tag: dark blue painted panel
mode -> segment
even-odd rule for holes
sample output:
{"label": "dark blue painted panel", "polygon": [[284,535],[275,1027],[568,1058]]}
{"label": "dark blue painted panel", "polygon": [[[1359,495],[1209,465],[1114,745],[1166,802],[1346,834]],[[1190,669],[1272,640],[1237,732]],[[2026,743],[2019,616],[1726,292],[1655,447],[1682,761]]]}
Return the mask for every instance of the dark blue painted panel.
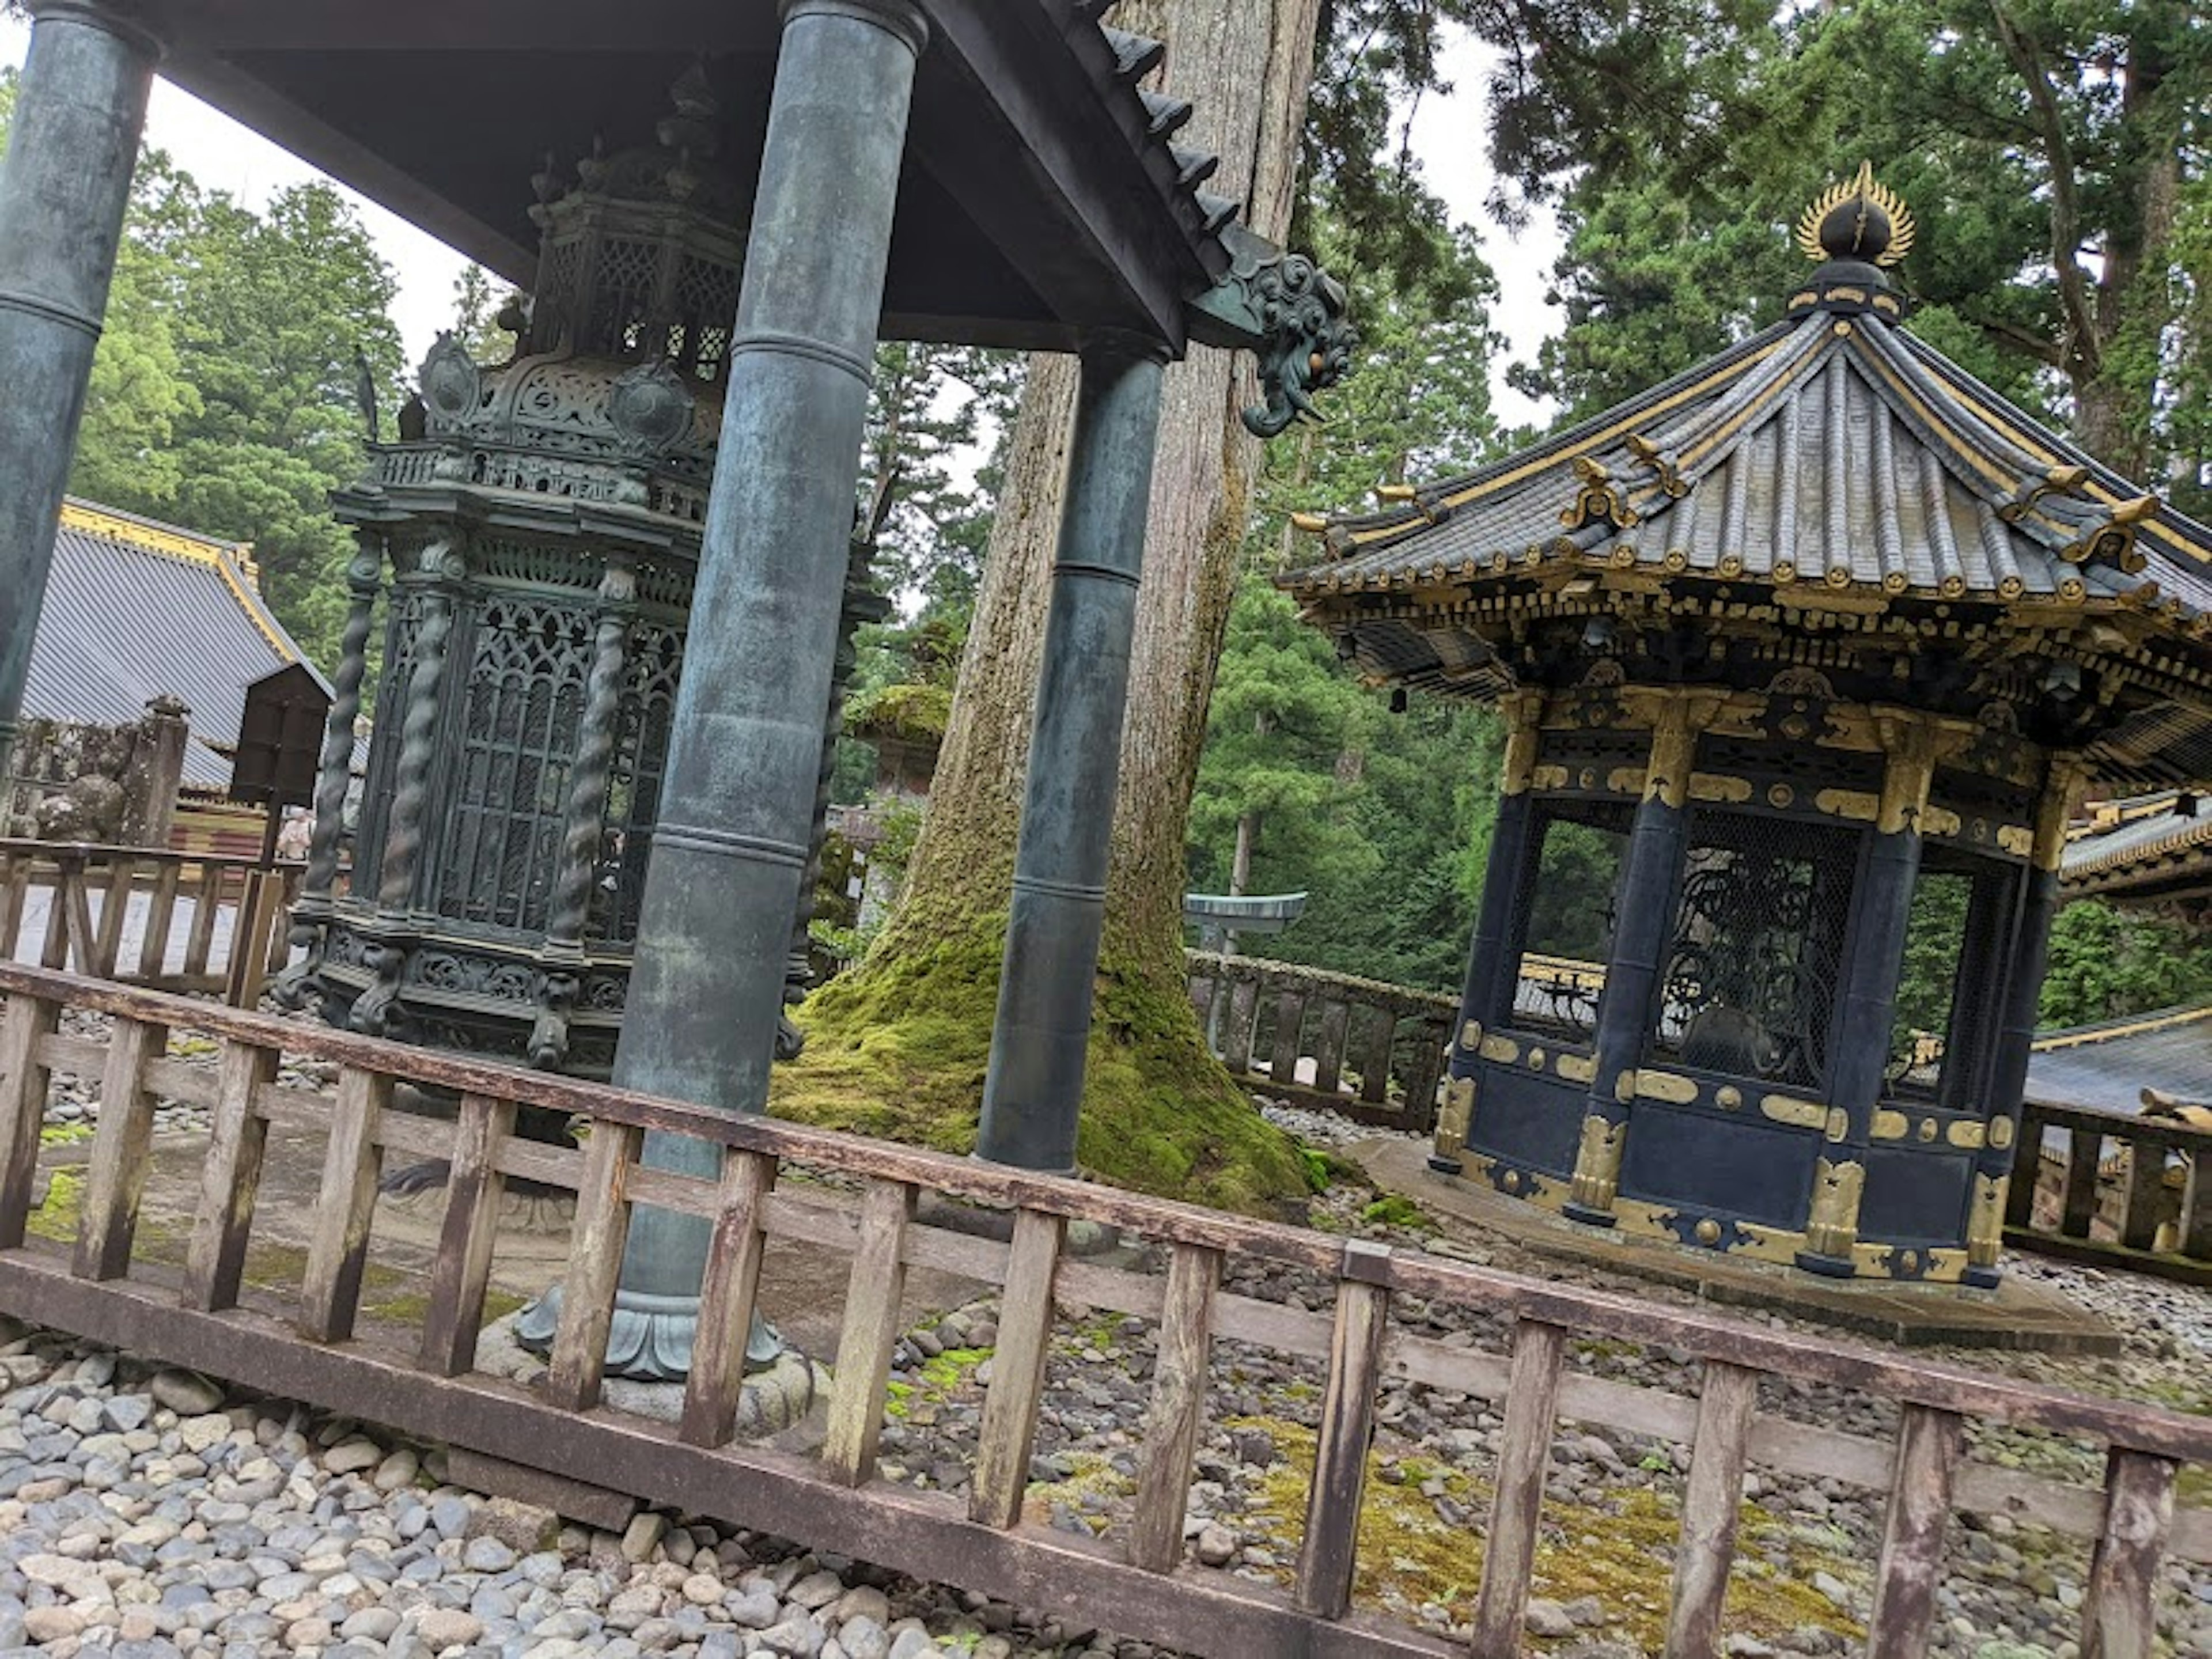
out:
{"label": "dark blue painted panel", "polygon": [[1468,1144],[1473,1152],[1563,1176],[1571,1176],[1580,1138],[1585,1087],[1568,1080],[1509,1066],[1478,1061],[1479,1092]]}
{"label": "dark blue painted panel", "polygon": [[1680,1205],[1770,1226],[1796,1230],[1806,1220],[1814,1165],[1824,1142],[1818,1133],[1732,1115],[1724,1116],[1684,1110],[1640,1099],[1631,1111],[1619,1190],[1624,1198],[1658,1205]]}
{"label": "dark blue painted panel", "polygon": [[1867,1174],[1861,1206],[1859,1236],[1864,1241],[1951,1245],[1963,1244],[1966,1214],[1975,1155],[1943,1146],[1876,1144],[1868,1146],[1864,1158]]}

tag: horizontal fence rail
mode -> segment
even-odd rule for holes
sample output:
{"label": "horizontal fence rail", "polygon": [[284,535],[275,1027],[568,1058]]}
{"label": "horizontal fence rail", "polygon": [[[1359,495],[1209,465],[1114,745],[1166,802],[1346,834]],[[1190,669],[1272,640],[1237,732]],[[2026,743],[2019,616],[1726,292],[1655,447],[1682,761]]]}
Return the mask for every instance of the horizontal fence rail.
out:
{"label": "horizontal fence rail", "polygon": [[220,993],[234,1006],[252,1006],[266,977],[283,966],[288,948],[289,910],[297,893],[302,866],[287,864],[263,872],[257,859],[166,849],[60,843],[0,838],[0,961],[19,961],[167,991]]}
{"label": "horizontal fence rail", "polygon": [[[1665,1650],[1685,1658],[1716,1652],[1746,1470],[1754,1466],[1843,1482],[1887,1498],[1866,1652],[1901,1657],[1926,1651],[1954,1511],[2003,1515],[2094,1544],[2078,1614],[2082,1652],[2117,1659],[2150,1655],[2162,1562],[2212,1563],[2212,1513],[2176,1504],[2179,1474],[2212,1462],[2212,1419],[2066,1392],[1719,1316],[901,1146],[739,1116],[42,969],[0,964],[0,1310],[506,1460],[751,1527],[1153,1642],[1218,1656],[1511,1655],[1518,1652],[1561,1421],[1602,1425],[1689,1449]],[[1468,1534],[1482,1547],[1480,1585],[1452,1612],[1473,1638],[1452,1643],[1354,1605],[1378,1398],[1384,1382],[1426,1386],[1460,1413],[1502,1413],[1493,1494]],[[1301,1550],[1286,1589],[1189,1565],[1185,1543],[1195,1455],[1208,1423],[1212,1346],[1227,1341],[1319,1364],[1322,1388]],[[1048,1337],[1059,1307],[1108,1311],[1149,1322],[1158,1337],[1127,1529],[1118,1540],[1068,1534],[1026,1508]],[[933,1267],[1001,1287],[999,1335],[967,1493],[922,1492],[884,1477],[878,1462],[902,1275]],[[678,1424],[647,1423],[602,1404],[602,1355],[630,1212],[641,1203],[708,1218],[718,1237],[700,1324],[704,1338]],[[763,1250],[781,1242],[850,1257],[840,1368],[818,1455],[731,1441]],[[534,1390],[472,1370],[501,1189],[520,1177],[574,1194],[578,1206],[550,1371]],[[429,1297],[399,1341],[360,1304],[385,1154],[450,1158],[453,1175]],[[298,1285],[269,1304],[243,1282],[263,1165],[272,1129],[320,1138],[321,1198]],[[157,1096],[207,1105],[214,1120],[181,1272],[154,1262],[137,1236]],[[55,1071],[98,1079],[101,1102],[75,1236],[59,1250],[27,1233],[42,1115]],[[1696,1395],[1609,1379],[1568,1364],[1574,1343],[1631,1344],[1702,1371]],[[1972,1456],[1971,1439],[1996,1432],[2102,1461],[2100,1487]],[[1893,1437],[1850,1434],[1779,1408],[1808,1388],[1894,1404]],[[1318,1276],[1334,1293],[1327,1310],[1234,1292],[1224,1269],[1256,1264]],[[726,1149],[719,1181],[667,1174],[637,1161],[649,1131],[697,1137]],[[1115,1227],[1153,1246],[1164,1272],[1074,1258],[1062,1248],[1071,1222]],[[1438,1308],[1480,1314],[1505,1335],[1497,1352],[1425,1335]],[[580,1151],[515,1136],[518,1105],[572,1115],[585,1128]],[[1006,1212],[1006,1238],[933,1224],[929,1193]],[[459,1097],[451,1124],[396,1109],[402,1083]],[[216,1044],[212,1066],[170,1059],[173,1034]]]}
{"label": "horizontal fence rail", "polygon": [[2004,1240],[2017,1248],[2212,1286],[2212,1132],[2172,1121],[2030,1100],[2025,1103],[2007,1203]]}
{"label": "horizontal fence rail", "polygon": [[1458,1006],[1452,998],[1293,964],[1194,951],[1187,953],[1189,994],[1218,1057],[1247,1085],[1301,1106],[1334,1110],[1360,1122],[1423,1133],[1431,1132]]}

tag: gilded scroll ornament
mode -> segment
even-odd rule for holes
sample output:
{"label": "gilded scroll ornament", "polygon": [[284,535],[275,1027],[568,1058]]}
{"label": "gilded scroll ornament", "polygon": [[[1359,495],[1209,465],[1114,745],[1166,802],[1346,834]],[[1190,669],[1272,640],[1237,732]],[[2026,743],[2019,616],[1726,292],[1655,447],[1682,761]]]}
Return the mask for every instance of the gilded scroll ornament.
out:
{"label": "gilded scroll ornament", "polygon": [[1820,1255],[1848,1259],[1853,1252],[1865,1176],[1864,1165],[1856,1161],[1822,1159],[1818,1164],[1807,1231],[1808,1249]]}

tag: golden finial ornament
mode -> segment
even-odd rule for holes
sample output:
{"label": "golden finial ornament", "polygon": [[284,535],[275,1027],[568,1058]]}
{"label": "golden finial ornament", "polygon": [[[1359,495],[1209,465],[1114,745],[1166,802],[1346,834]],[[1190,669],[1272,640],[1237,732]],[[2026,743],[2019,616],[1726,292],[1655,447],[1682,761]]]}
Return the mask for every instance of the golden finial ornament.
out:
{"label": "golden finial ornament", "polygon": [[1899,264],[1911,250],[1917,229],[1914,219],[1901,198],[1875,179],[1870,161],[1863,161],[1851,181],[1830,185],[1805,212],[1796,226],[1796,239],[1805,257],[1816,263],[1834,260],[1855,260],[1887,268]]}

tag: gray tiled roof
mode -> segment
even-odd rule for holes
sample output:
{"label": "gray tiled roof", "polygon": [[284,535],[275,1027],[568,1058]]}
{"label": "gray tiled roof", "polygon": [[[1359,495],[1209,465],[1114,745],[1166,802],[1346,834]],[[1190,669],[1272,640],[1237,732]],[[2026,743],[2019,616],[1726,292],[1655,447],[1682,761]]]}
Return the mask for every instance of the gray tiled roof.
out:
{"label": "gray tiled roof", "polygon": [[299,648],[267,608],[237,562],[239,549],[173,527],[72,501],[64,507],[47,591],[33,646],[22,713],[27,717],[108,725],[135,721],[156,696],[175,696],[191,710],[183,781],[220,788],[229,782],[230,761],[216,750],[235,745],[247,686],[301,657]]}
{"label": "gray tiled roof", "polygon": [[[1301,597],[1475,574],[1480,568],[1597,556],[1620,565],[1954,598],[2074,599],[2121,592],[2150,580],[2190,617],[2212,610],[2212,532],[2153,503],[1905,333],[1874,317],[1844,319],[1820,311],[1766,330],[1717,358],[1533,449],[1459,479],[1427,486],[1409,506],[1332,525],[1331,546],[1344,556],[1284,579]],[[1627,512],[1563,530],[1563,517],[1589,478],[1612,485]],[[2147,562],[2140,573],[2108,562],[2096,537],[2132,512],[2145,514],[2135,539]],[[2051,488],[2050,474],[2073,466],[2082,470],[2075,486]]]}
{"label": "gray tiled roof", "polygon": [[2212,871],[2212,804],[2189,792],[2173,792],[2120,804],[2118,821],[2108,827],[2075,835],[2065,843],[2061,875],[2071,886],[2099,893],[2154,884],[2161,877],[2178,873],[2173,867],[2185,860],[2192,868]]}
{"label": "gray tiled roof", "polygon": [[2039,1034],[2025,1091],[2029,1098],[2133,1114],[2142,1109],[2142,1091],[2147,1087],[2190,1101],[2212,1100],[2212,1006],[2111,1023],[2104,1026]]}

